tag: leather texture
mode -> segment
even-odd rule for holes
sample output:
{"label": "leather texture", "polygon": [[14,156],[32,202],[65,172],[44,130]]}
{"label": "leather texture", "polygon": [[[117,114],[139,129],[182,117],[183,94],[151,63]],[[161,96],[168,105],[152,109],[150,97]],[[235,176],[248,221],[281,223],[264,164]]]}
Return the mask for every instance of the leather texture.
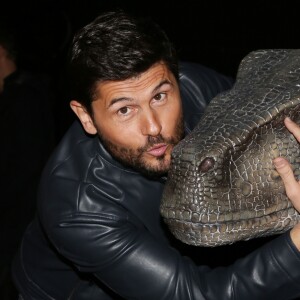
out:
{"label": "leather texture", "polygon": [[[164,178],[157,180],[150,180],[116,162],[104,148],[98,138],[86,135],[79,123],[75,122],[67,132],[47,163],[42,176],[38,193],[37,213],[36,217],[27,229],[13,265],[13,278],[24,299],[51,300],[82,299],[161,299],[179,300],[200,299],[222,300],[231,299],[292,299],[300,294],[300,255],[291,241],[288,233],[282,235],[248,256],[238,261],[230,267],[211,269],[205,266],[197,266],[191,259],[184,257],[175,249],[170,246],[169,234],[165,230],[159,212],[160,197],[164,186]],[[230,88],[232,80],[200,65],[182,62],[180,70],[180,81],[187,133],[193,128],[211,98],[223,90]]]}

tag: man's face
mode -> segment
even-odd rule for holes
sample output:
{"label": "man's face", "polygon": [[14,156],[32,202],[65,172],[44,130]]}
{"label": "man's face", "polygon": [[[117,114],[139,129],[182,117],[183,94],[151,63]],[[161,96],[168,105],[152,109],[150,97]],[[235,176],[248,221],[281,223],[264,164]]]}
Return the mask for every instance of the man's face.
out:
{"label": "man's face", "polygon": [[124,81],[109,81],[100,83],[96,89],[96,100],[92,102],[93,118],[94,125],[104,145],[111,154],[118,160],[125,165],[139,171],[148,176],[160,176],[166,173],[169,169],[171,157],[171,152],[174,146],[182,139],[184,130],[180,94],[176,79],[164,64],[156,64],[138,77],[129,79]]}

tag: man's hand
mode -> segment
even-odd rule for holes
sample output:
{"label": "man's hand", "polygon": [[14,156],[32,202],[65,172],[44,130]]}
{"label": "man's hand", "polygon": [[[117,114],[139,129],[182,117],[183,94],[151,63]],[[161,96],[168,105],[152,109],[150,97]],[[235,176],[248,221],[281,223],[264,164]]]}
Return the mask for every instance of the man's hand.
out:
{"label": "man's hand", "polygon": [[296,180],[292,170],[291,166],[288,161],[284,158],[283,157],[279,157],[275,159],[274,159],[273,163],[274,163],[276,169],[280,175],[284,183],[286,191],[286,193],[288,197],[291,201],[296,209],[300,212],[300,182]]}
{"label": "man's hand", "polygon": [[[300,212],[300,181],[296,180],[292,170],[291,166],[287,160],[281,157],[277,157],[279,158],[274,159],[273,163],[274,163],[276,169],[280,175],[282,179],[285,186],[286,192],[288,197],[291,201],[298,212]],[[300,142],[300,127],[295,123],[288,118],[284,120],[285,125],[290,132],[294,135],[296,139]],[[291,237],[294,243],[300,252],[300,223],[291,230]]]}

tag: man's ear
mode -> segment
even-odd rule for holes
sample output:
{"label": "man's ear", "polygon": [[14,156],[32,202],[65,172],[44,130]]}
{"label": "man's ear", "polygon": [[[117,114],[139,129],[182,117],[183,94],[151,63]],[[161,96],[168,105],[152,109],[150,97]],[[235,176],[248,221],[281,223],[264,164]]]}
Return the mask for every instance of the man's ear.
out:
{"label": "man's ear", "polygon": [[71,102],[70,100],[70,106],[79,119],[86,132],[90,134],[96,134],[97,132],[97,130],[90,115],[87,111],[85,107],[77,101],[76,100],[72,100]]}

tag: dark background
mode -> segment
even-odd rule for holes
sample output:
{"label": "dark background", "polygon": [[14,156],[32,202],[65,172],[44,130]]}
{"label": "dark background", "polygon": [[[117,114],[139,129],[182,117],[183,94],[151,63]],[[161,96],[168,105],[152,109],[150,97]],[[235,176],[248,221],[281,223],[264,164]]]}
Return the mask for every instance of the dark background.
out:
{"label": "dark background", "polygon": [[[19,47],[19,64],[24,68],[44,74],[48,77],[57,97],[53,106],[57,123],[57,142],[74,118],[68,105],[69,100],[65,74],[67,52],[73,35],[77,30],[91,21],[102,11],[117,7],[124,8],[134,14],[141,16],[150,16],[164,28],[177,49],[181,60],[197,62],[230,76],[235,77],[241,59],[251,51],[259,49],[274,48],[300,48],[300,38],[299,11],[295,5],[296,1],[219,1],[215,0],[205,1],[160,1],[74,0],[6,1],[0,0],[0,20],[9,24],[16,36]],[[246,243],[239,243],[233,247],[223,247],[216,249],[200,249],[198,258],[199,262],[214,265],[229,263],[237,257],[237,251],[241,257],[265,241],[259,240]],[[193,251],[193,247],[182,248],[184,252],[188,254]]]}
{"label": "dark background", "polygon": [[91,0],[53,0],[25,1],[1,0],[0,17],[9,20],[20,39],[23,63],[33,68],[48,70],[58,67],[60,55],[64,56],[64,52],[75,32],[96,17],[101,11],[116,7],[120,7],[140,16],[150,16],[163,27],[176,46],[182,59],[196,61],[230,75],[234,75],[241,59],[250,51],[263,48],[299,48],[299,11],[295,5],[296,1],[225,1],[209,0],[197,1],[183,0],[173,1],[163,0],[159,1]]}

